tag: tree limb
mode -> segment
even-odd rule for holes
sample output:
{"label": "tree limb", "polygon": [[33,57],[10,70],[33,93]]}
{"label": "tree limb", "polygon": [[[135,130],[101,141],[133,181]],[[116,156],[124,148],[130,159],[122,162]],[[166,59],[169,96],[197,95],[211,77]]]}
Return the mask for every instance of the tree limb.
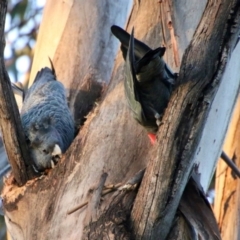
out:
{"label": "tree limb", "polygon": [[5,19],[7,8],[7,1],[3,0],[0,3],[0,17],[1,15],[0,24],[0,87],[0,122],[1,130],[3,135],[3,139],[7,153],[9,161],[11,165],[14,176],[17,182],[20,186],[26,183],[26,182],[30,177],[33,173],[33,169],[32,169],[28,155],[27,146],[25,142],[25,136],[22,128],[18,109],[12,92],[9,78],[5,68],[4,61],[4,55],[3,57],[5,43],[4,36],[4,31]]}
{"label": "tree limb", "polygon": [[207,4],[201,20],[190,44],[183,57],[179,78],[180,85],[176,90],[171,99],[163,119],[164,124],[160,127],[158,136],[159,142],[151,154],[146,172],[136,199],[132,213],[135,231],[137,239],[166,239],[171,227],[182,194],[190,175],[193,164],[193,157],[197,149],[203,127],[206,121],[210,108],[210,104],[213,100],[228,59],[237,39],[238,31],[232,31],[232,22],[239,22],[239,7],[235,1],[213,1],[209,0]]}

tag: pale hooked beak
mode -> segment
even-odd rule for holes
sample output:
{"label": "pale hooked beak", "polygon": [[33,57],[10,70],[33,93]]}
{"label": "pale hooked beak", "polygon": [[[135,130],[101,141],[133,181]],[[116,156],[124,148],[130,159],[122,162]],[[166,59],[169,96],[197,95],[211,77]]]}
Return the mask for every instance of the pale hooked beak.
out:
{"label": "pale hooked beak", "polygon": [[61,157],[62,153],[61,148],[60,149],[59,145],[55,144],[52,154],[52,156],[57,156]]}

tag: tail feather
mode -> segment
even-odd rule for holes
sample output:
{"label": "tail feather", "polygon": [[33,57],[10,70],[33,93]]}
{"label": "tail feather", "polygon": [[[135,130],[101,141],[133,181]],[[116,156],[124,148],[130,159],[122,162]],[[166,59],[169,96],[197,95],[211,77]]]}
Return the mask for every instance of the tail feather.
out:
{"label": "tail feather", "polygon": [[[111,28],[112,33],[118,38],[121,43],[121,48],[123,55],[123,56],[126,61],[127,51],[129,46],[130,34],[121,28],[115,25],[114,24]],[[134,39],[134,49],[135,57],[139,59],[143,57],[148,51],[152,50],[152,49],[142,42],[136,39]]]}
{"label": "tail feather", "polygon": [[141,119],[140,122],[145,121],[146,121],[146,117],[141,105],[139,94],[137,88],[138,82],[136,78],[136,76],[135,63],[136,63],[134,51],[135,47],[134,30],[135,29],[133,29],[130,37],[126,60],[126,68],[125,73],[126,75],[124,83],[125,87],[125,91],[127,96],[128,102],[128,104],[135,116],[137,116]]}

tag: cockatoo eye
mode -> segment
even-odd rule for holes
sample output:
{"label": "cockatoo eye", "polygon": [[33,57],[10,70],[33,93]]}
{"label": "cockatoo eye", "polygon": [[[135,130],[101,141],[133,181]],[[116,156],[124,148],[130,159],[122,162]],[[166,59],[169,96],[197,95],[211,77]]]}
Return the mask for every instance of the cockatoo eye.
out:
{"label": "cockatoo eye", "polygon": [[48,154],[49,154],[49,151],[45,149],[44,148],[43,153]]}

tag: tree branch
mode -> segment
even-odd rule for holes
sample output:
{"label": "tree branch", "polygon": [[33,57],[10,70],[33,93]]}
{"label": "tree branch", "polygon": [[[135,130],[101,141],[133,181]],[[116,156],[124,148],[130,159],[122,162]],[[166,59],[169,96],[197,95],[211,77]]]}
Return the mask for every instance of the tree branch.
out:
{"label": "tree branch", "polygon": [[163,119],[164,124],[160,127],[158,137],[159,141],[149,159],[149,163],[133,208],[132,214],[135,233],[138,239],[166,239],[174,219],[182,194],[190,175],[193,164],[193,156],[196,153],[202,130],[206,122],[207,116],[210,110],[210,105],[213,100],[228,59],[235,44],[233,39],[237,40],[238,31],[230,31],[233,22],[239,21],[238,14],[231,13],[239,13],[239,8],[234,1],[213,1],[209,0],[202,18],[195,33],[194,37],[184,55],[179,76],[179,82],[182,83],[176,90],[171,99]]}
{"label": "tree branch", "polygon": [[18,109],[12,92],[9,78],[5,68],[4,61],[4,48],[5,44],[4,33],[5,18],[7,9],[7,0],[2,0],[0,3],[0,124],[4,142],[8,157],[9,161],[11,165],[14,176],[17,182],[20,186],[24,184],[30,177],[33,173],[33,169],[31,167],[26,143],[25,142],[25,136],[22,127]]}

